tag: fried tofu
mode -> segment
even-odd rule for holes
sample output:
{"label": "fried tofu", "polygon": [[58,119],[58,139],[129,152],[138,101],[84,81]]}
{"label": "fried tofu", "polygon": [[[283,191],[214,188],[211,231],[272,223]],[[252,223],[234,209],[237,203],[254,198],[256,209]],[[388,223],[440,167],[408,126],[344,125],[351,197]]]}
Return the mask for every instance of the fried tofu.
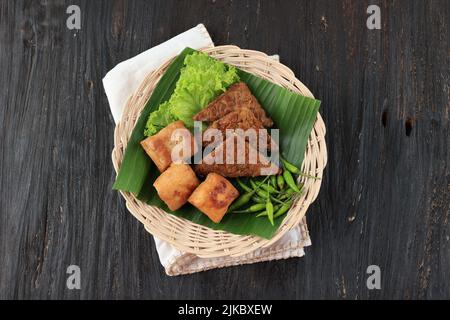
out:
{"label": "fried tofu", "polygon": [[200,183],[194,172],[190,166],[186,164],[178,164],[172,163],[170,167],[161,174],[155,181],[153,185],[156,189],[159,196],[173,212],[183,206],[187,202],[189,197],[198,186]]}
{"label": "fried tofu", "polygon": [[251,110],[255,116],[265,127],[269,127],[273,126],[273,121],[267,116],[265,111],[251,92],[247,85],[243,82],[240,82],[233,85],[225,92],[213,101],[203,110],[192,118],[196,121],[202,121],[213,122],[223,117],[229,113],[245,107]]}
{"label": "fried tofu", "polygon": [[198,147],[191,133],[185,127],[182,121],[175,121],[164,128],[156,134],[147,138],[140,142],[143,148],[157,166],[160,172],[164,172],[170,165],[173,162],[181,163],[196,153]]}
{"label": "fried tofu", "polygon": [[218,223],[221,221],[231,203],[239,196],[239,192],[227,179],[220,175],[215,173],[209,173],[205,181],[201,183],[188,199],[188,201],[198,209],[209,217],[213,222]]}
{"label": "fried tofu", "polygon": [[194,171],[201,176],[205,176],[211,172],[215,172],[225,177],[235,178],[236,177],[251,177],[273,175],[280,173],[280,168],[257,150],[247,141],[242,137],[238,135],[228,137],[212,151],[203,157],[202,163],[194,165]]}

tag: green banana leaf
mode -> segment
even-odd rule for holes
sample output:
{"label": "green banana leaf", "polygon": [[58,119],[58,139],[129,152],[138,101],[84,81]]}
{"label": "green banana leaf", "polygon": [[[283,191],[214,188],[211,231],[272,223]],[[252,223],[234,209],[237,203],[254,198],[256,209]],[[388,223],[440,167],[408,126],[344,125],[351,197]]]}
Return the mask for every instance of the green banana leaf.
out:
{"label": "green banana leaf", "polygon": [[[176,82],[179,77],[185,56],[193,52],[193,49],[186,48],[172,63],[157,85],[151,97],[143,110],[130,138],[119,173],[113,188],[117,190],[129,191],[137,195],[139,199],[179,217],[187,219],[195,223],[218,230],[222,230],[239,235],[255,235],[263,238],[270,239],[278,229],[284,217],[277,218],[273,227],[266,218],[258,218],[253,214],[226,214],[219,224],[215,224],[206,216],[190,204],[187,204],[177,211],[171,211],[158,196],[152,184],[160,173],[140,145],[140,141],[145,138],[143,133],[148,115],[162,103],[169,99],[175,87]],[[246,72],[239,70],[240,79],[247,84],[252,92],[280,130],[280,150],[283,156],[290,162],[300,167],[309,135],[315,122],[320,105],[320,101],[302,96],[292,92],[280,86]]]}

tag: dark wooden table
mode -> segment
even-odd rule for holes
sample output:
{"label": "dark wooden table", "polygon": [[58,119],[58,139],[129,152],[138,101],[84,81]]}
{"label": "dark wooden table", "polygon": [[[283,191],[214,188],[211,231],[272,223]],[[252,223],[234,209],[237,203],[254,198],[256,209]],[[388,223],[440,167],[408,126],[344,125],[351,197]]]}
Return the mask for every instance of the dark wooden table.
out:
{"label": "dark wooden table", "polygon": [[[133,298],[258,298],[281,299],[327,298],[365,299],[394,298],[450,298],[449,143],[449,1],[349,1],[319,0],[311,1],[20,1],[0,0],[0,298],[48,299]],[[175,278],[167,277],[159,262],[152,237],[127,211],[123,199],[111,189],[115,176],[111,161],[114,124],[100,79],[117,64],[201,22],[205,24],[216,44],[232,44],[281,56],[281,60],[323,101],[321,112],[327,125],[328,164],[319,198],[308,211],[308,221],[313,244],[302,258],[230,268]],[[66,9],[72,3],[81,7],[81,29],[77,32],[66,28]],[[376,3],[381,9],[381,31],[366,28],[367,6]],[[71,263],[81,267],[81,290],[68,290],[66,269]],[[369,290],[366,285],[368,265],[379,265],[381,272],[381,290]]]}

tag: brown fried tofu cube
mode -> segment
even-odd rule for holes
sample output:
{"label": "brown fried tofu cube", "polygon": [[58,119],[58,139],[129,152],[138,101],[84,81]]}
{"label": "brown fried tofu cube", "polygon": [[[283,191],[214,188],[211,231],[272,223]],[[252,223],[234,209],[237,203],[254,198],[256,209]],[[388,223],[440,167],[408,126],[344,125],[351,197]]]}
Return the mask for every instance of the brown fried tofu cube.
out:
{"label": "brown fried tofu cube", "polygon": [[231,203],[239,196],[239,192],[227,179],[220,175],[215,173],[209,173],[205,181],[201,183],[188,199],[189,202],[209,217],[213,222],[218,223],[221,221]]}
{"label": "brown fried tofu cube", "polygon": [[189,197],[198,186],[200,183],[194,172],[190,166],[186,164],[178,164],[172,163],[170,167],[161,174],[155,181],[153,185],[156,189],[159,196],[173,212],[183,206],[187,202]]}
{"label": "brown fried tofu cube", "polygon": [[182,163],[186,159],[190,158],[193,154],[197,152],[197,145],[191,133],[185,127],[182,121],[175,121],[164,128],[156,134],[147,138],[140,142],[143,148],[157,166],[160,172],[162,172],[168,168],[172,162]]}

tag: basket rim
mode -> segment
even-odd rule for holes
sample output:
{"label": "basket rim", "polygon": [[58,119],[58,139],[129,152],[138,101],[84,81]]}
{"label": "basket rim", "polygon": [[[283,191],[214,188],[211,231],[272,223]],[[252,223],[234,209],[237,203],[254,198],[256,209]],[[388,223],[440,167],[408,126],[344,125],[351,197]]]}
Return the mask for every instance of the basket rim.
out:
{"label": "basket rim", "polygon": [[[290,210],[295,209],[298,213],[293,221],[286,222],[288,215],[285,216],[279,228],[271,239],[265,239],[251,235],[239,235],[220,230],[211,229],[165,212],[159,208],[148,205],[139,200],[131,192],[119,191],[125,199],[127,208],[144,226],[146,231],[156,237],[169,243],[178,250],[206,258],[214,258],[228,256],[241,256],[249,253],[257,249],[267,247],[276,242],[291,229],[300,223],[310,205],[315,201],[321,186],[321,179],[316,179],[310,185],[308,189],[305,184],[305,192],[293,205]],[[128,112],[134,107],[136,109],[137,102],[141,102],[144,94],[150,95],[169,64],[176,57],[171,57],[155,71],[149,73],[138,88],[129,98],[125,106],[121,119],[117,124],[114,131],[114,147],[112,153],[112,160],[116,174],[118,173],[126,146],[142,109],[138,110],[137,115],[128,116]],[[219,59],[223,56],[227,57],[229,64],[234,64],[232,60],[241,61],[245,58],[251,57],[253,64],[263,64],[267,69],[281,74],[295,90],[290,90],[297,93],[314,98],[310,90],[296,77],[291,69],[279,62],[272,59],[266,54],[259,51],[243,49],[233,45],[227,45],[205,48],[200,50]],[[211,247],[197,243],[189,246],[182,241],[190,238],[188,234],[185,239],[176,239],[171,232],[164,232],[158,229],[158,220],[168,220],[172,223],[187,225],[192,229],[206,229],[215,239],[225,237],[232,239],[225,245]],[[305,152],[305,159],[309,149],[320,145],[319,154],[321,165],[315,173],[321,178],[327,163],[327,151],[325,138],[326,132],[325,124],[319,112],[315,123],[311,132]],[[152,216],[142,213],[145,207],[150,210]],[[313,189],[308,201],[305,201],[306,194],[310,192],[309,188]],[[285,87],[285,85],[271,81]]]}

